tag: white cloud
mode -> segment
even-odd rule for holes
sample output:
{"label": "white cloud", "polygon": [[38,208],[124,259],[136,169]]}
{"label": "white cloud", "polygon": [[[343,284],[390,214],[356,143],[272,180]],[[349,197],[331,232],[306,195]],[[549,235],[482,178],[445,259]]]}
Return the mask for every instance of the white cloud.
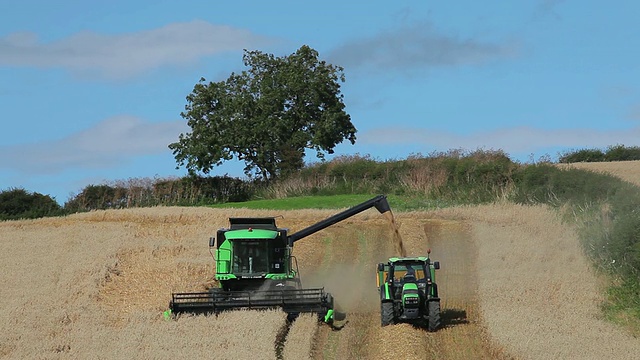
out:
{"label": "white cloud", "polygon": [[441,150],[446,150],[459,148],[472,150],[477,149],[500,149],[509,154],[516,153],[535,153],[543,149],[556,148],[572,149],[593,148],[605,148],[611,145],[622,144],[628,146],[640,146],[640,127],[622,130],[570,129],[553,130],[537,129],[529,127],[516,127],[475,133],[468,135],[461,135],[450,132],[434,131],[424,128],[397,128],[380,128],[358,134],[358,142],[365,144],[375,144],[383,146],[405,145],[409,144],[422,146],[426,149],[433,148]]}
{"label": "white cloud", "polygon": [[63,68],[76,73],[96,73],[101,76],[113,78],[126,78],[148,70],[168,65],[182,65],[192,63],[204,57],[230,51],[237,51],[269,42],[268,38],[254,34],[247,30],[220,25],[216,25],[197,20],[185,23],[172,23],[160,28],[133,33],[110,35],[86,31],[49,43],[40,43],[34,33],[14,33],[0,39],[0,66],[51,68]]}
{"label": "white cloud", "polygon": [[442,66],[448,66],[478,64],[498,58],[514,56],[517,52],[517,47],[512,44],[503,44],[479,41],[474,39],[460,39],[454,36],[440,33],[427,23],[401,27],[388,31],[379,33],[369,38],[354,39],[334,49],[329,56],[332,62],[347,68],[354,68],[358,67],[382,71],[395,70],[406,70]]}
{"label": "white cloud", "polygon": [[93,127],[79,132],[62,139],[31,144],[24,144],[0,147],[0,166],[5,170],[11,169],[21,173],[30,174],[52,174],[59,173],[72,169],[106,168],[115,167],[130,160],[134,157],[170,152],[167,145],[178,140],[179,133],[190,131],[185,121],[153,122],[146,122],[138,118],[126,115],[109,118],[97,124]]}

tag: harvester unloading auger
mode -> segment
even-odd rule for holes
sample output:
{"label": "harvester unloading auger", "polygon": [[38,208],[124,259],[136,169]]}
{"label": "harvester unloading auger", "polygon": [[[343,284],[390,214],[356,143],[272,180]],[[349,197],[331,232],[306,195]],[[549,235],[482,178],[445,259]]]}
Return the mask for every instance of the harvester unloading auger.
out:
{"label": "harvester unloading auger", "polygon": [[382,214],[391,211],[385,195],[380,195],[292,234],[288,234],[288,229],[277,227],[274,217],[260,218],[230,218],[230,227],[219,229],[216,236],[211,238],[209,244],[210,248],[215,248],[216,272],[214,276],[220,286],[205,292],[173,293],[169,309],[174,313],[188,312],[197,313],[216,313],[226,310],[243,308],[254,309],[281,308],[292,317],[304,312],[317,313],[322,321],[331,324],[334,318],[333,296],[322,288],[303,289],[301,284],[296,259],[291,253],[295,242],[368,209],[374,207]]}

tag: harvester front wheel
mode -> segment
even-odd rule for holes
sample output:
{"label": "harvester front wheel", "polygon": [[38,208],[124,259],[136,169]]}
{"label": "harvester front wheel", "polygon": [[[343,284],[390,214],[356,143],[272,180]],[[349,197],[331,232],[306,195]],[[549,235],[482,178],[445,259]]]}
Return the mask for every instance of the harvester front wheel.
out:
{"label": "harvester front wheel", "polygon": [[441,327],[440,306],[440,301],[428,301],[428,311],[429,315],[428,322],[428,331],[433,332],[437,331]]}
{"label": "harvester front wheel", "polygon": [[393,302],[382,302],[381,305],[381,326],[385,326],[389,325],[394,324],[394,315]]}

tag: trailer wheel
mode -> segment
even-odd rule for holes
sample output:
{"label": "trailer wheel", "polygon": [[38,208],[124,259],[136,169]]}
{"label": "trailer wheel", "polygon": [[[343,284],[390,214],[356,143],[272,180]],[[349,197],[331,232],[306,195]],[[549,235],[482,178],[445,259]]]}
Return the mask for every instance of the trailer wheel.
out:
{"label": "trailer wheel", "polygon": [[394,315],[393,302],[382,302],[381,305],[381,326],[385,326],[389,325],[394,324]]}
{"label": "trailer wheel", "polygon": [[441,327],[440,308],[440,301],[428,301],[428,310],[429,314],[428,323],[428,331],[433,332],[437,331]]}

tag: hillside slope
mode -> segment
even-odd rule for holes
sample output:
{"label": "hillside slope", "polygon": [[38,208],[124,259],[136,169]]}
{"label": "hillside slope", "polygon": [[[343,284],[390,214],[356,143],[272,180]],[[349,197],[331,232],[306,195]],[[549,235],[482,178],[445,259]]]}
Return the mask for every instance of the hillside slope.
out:
{"label": "hillside slope", "polygon": [[[499,205],[454,208],[431,212],[396,213],[396,220],[409,255],[423,255],[431,247],[433,259],[441,261],[442,268],[438,273],[445,328],[432,334],[405,324],[381,328],[374,276],[376,263],[393,254],[392,231],[386,219],[372,209],[296,243],[294,251],[300,263],[304,286],[326,286],[349,316],[343,329],[335,332],[305,316],[293,324],[285,341],[277,337],[286,324],[281,311],[243,311],[226,313],[216,317],[183,317],[176,321],[165,321],[161,314],[167,307],[171,292],[203,289],[212,284],[212,262],[207,239],[232,216],[283,216],[278,223],[295,231],[335,213],[331,211],[261,211],[197,208],[159,208],[101,211],[58,218],[0,223],[0,278],[5,311],[0,314],[0,357],[9,359],[142,358],[166,359],[216,356],[222,359],[305,359],[368,359],[391,358],[394,354],[406,359],[445,358],[449,359],[632,358],[640,352],[640,342],[600,318],[597,282],[582,254],[575,233],[546,208]],[[279,343],[285,346],[276,352]]]}
{"label": "hillside slope", "polygon": [[575,168],[607,173],[621,178],[621,179],[640,186],[640,161],[617,161],[615,162],[589,162],[581,163],[559,164],[557,165],[561,168]]}

